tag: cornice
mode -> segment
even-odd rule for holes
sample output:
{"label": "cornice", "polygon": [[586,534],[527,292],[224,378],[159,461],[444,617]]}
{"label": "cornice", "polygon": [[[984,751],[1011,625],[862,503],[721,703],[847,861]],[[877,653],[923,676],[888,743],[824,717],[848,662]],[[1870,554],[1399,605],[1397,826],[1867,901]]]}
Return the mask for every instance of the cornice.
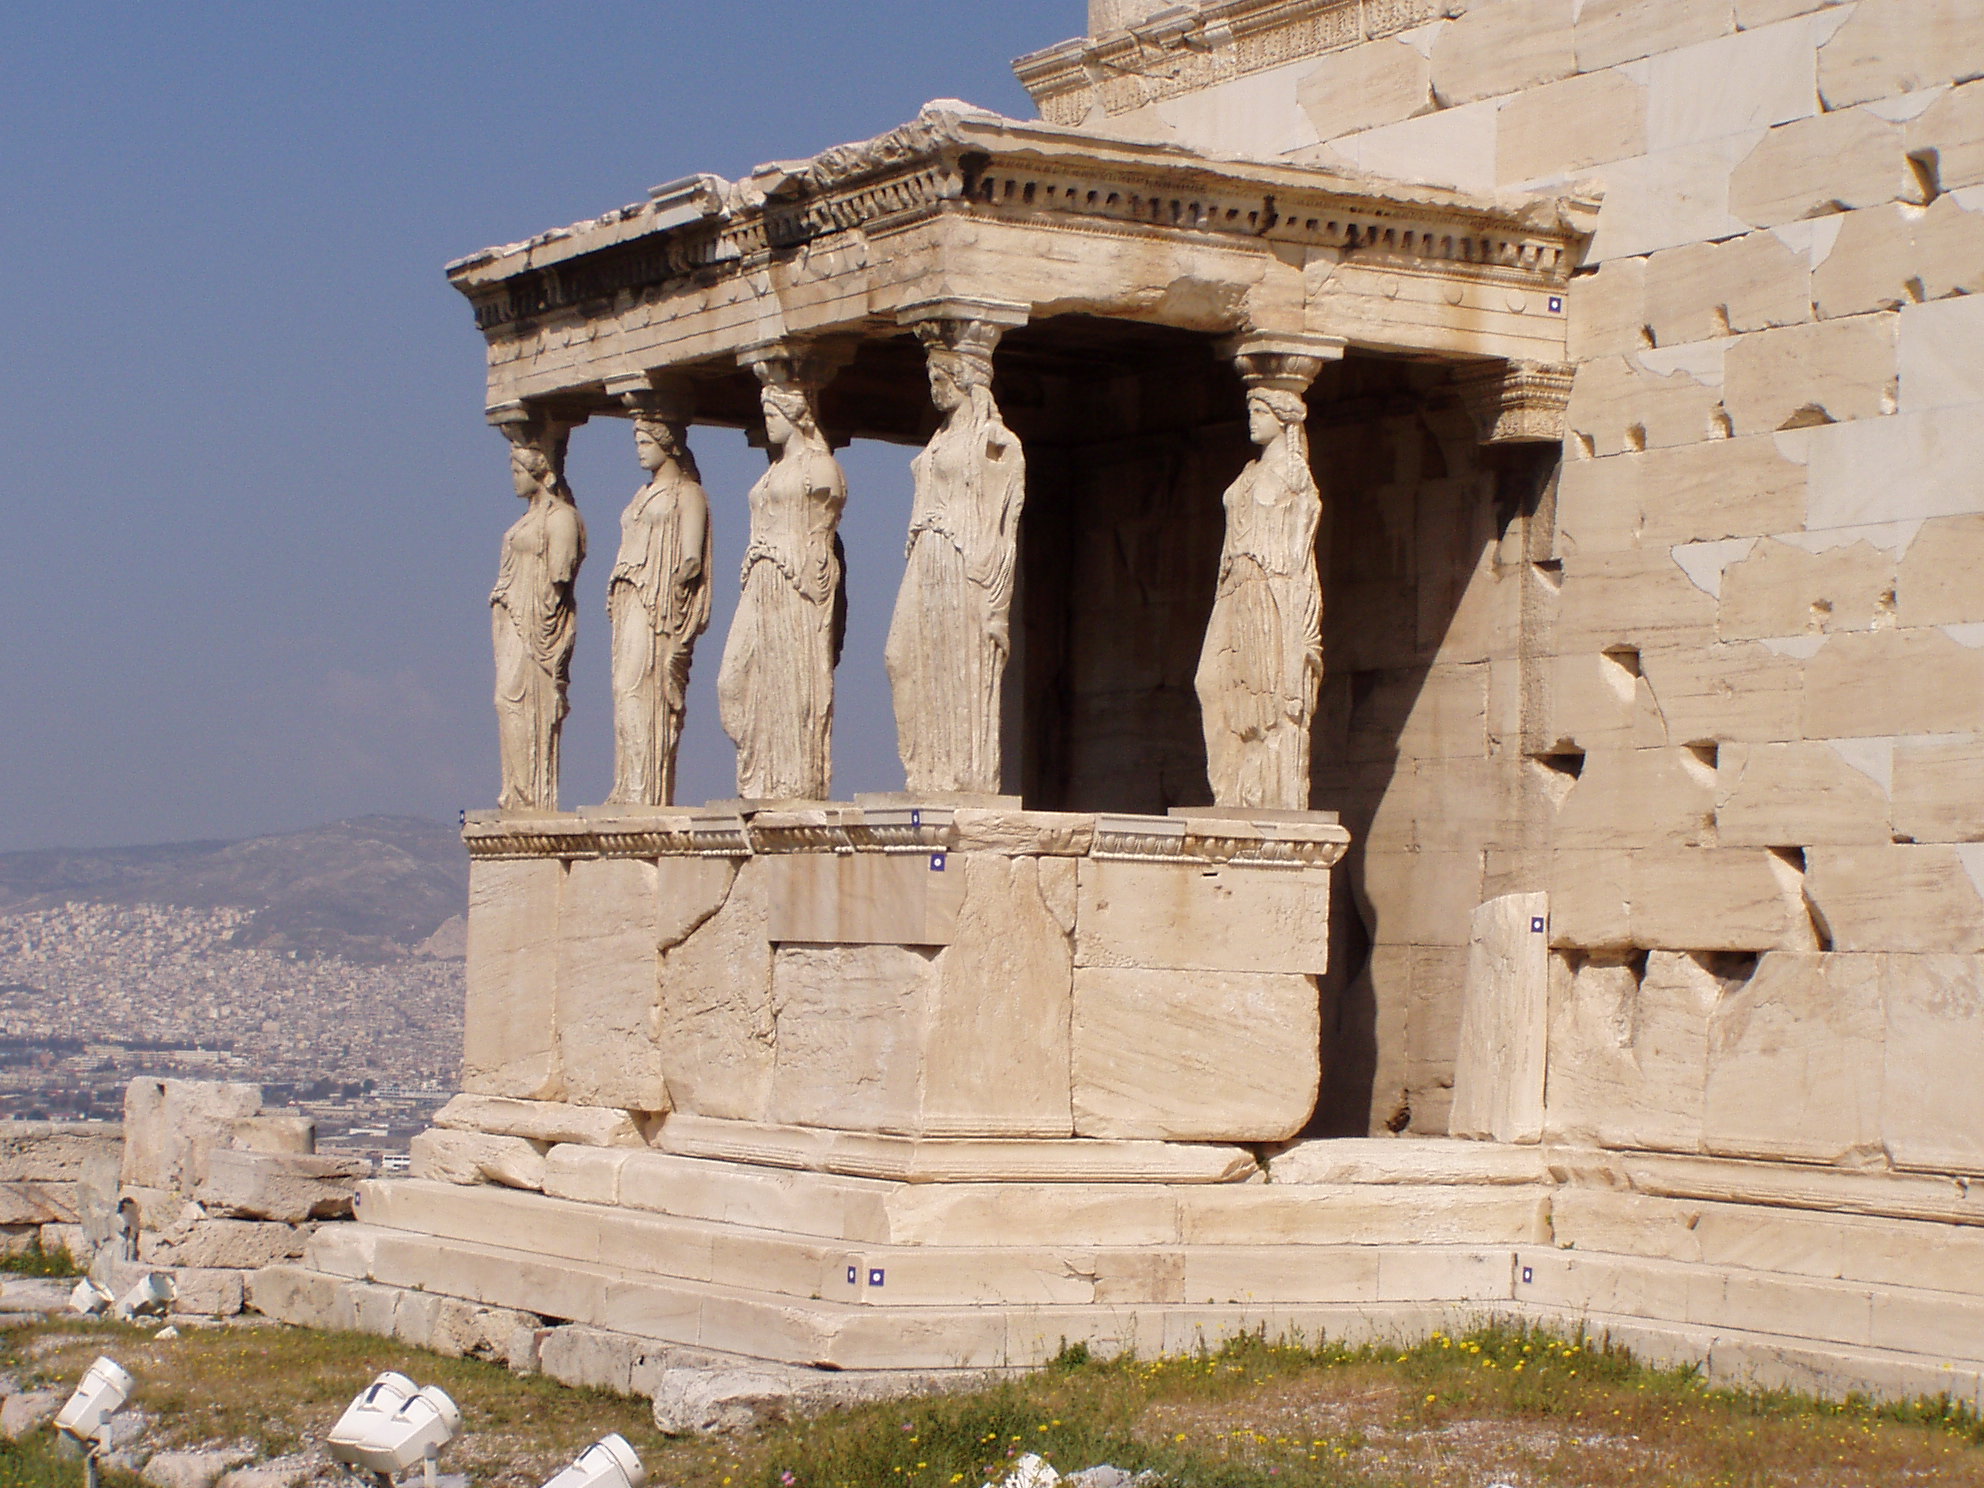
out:
{"label": "cornice", "polygon": [[656,189],[651,200],[516,244],[486,250],[448,266],[451,282],[472,301],[486,335],[572,307],[741,275],[775,257],[842,233],[886,234],[946,212],[1055,230],[1198,236],[1259,251],[1270,245],[1299,245],[1408,268],[1559,284],[1567,281],[1590,216],[1582,204],[1545,198],[1501,199],[1387,183],[1320,168],[1206,156],[1176,145],[1108,139],[1072,129],[932,106],[911,123],[869,141],[835,148],[809,161],[769,164],[734,184],[703,176]]}

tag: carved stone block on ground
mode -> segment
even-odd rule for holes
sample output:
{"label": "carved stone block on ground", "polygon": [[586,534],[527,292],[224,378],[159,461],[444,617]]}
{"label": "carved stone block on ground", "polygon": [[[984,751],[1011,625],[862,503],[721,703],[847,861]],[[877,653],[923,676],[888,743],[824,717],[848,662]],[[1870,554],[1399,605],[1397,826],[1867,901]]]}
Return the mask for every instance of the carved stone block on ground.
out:
{"label": "carved stone block on ground", "polygon": [[205,1219],[183,1223],[161,1231],[140,1233],[139,1261],[161,1267],[190,1267],[252,1270],[300,1257],[310,1236],[310,1229],[286,1223],[230,1219]]}
{"label": "carved stone block on ground", "polygon": [[646,1146],[640,1129],[627,1109],[463,1094],[455,1096],[435,1115],[434,1125],[448,1129],[520,1137],[534,1142],[565,1143],[606,1148]]}
{"label": "carved stone block on ground", "polygon": [[464,1131],[430,1130],[416,1135],[410,1144],[412,1177],[461,1184],[493,1183],[516,1188],[542,1190],[545,1179],[545,1144],[515,1137]]}
{"label": "carved stone block on ground", "polygon": [[236,1121],[259,1113],[263,1099],[259,1085],[139,1078],[128,1085],[125,1100],[123,1183],[189,1194],[207,1178],[210,1153],[231,1143]]}
{"label": "carved stone block on ground", "polygon": [[1456,1136],[1520,1143],[1539,1141],[1543,1130],[1545,1069],[1549,1024],[1547,896],[1534,893],[1503,896],[1483,904],[1473,916],[1449,1129]]}
{"label": "carved stone block on ground", "polygon": [[199,1203],[214,1215],[293,1223],[349,1216],[356,1182],[369,1174],[370,1164],[365,1159],[319,1155],[274,1154],[222,1150],[210,1155],[208,1179],[194,1194]]}
{"label": "carved stone block on ground", "polygon": [[1313,978],[1259,973],[1079,968],[1074,972],[1073,1069],[1075,1133],[1082,1136],[1189,1141],[1283,1141],[1300,1129],[1313,1109],[1319,1085],[1320,1008]]}

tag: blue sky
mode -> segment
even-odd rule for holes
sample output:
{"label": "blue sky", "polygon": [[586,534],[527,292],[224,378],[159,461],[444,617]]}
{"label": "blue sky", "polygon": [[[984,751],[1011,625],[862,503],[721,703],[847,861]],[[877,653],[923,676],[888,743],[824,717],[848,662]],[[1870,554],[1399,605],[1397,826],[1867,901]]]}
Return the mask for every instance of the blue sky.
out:
{"label": "blue sky", "polygon": [[[486,601],[501,530],[516,516],[501,439],[482,424],[481,342],[441,266],[457,256],[641,199],[650,185],[705,169],[727,176],[886,130],[943,95],[1030,117],[1009,59],[1081,32],[1081,0],[656,3],[44,3],[0,8],[0,690],[0,849],[252,835],[378,810],[440,816],[493,801],[495,774]],[[841,676],[836,795],[900,785],[880,645],[900,568],[908,451],[858,445],[848,452],[851,633]],[[566,804],[599,800],[611,776],[603,592],[621,506],[640,483],[625,425],[579,430],[569,472],[592,533],[567,744]],[[719,612],[697,660],[681,793],[696,800],[732,792],[732,753],[714,718],[714,679],[744,537],[743,495],[763,461],[730,432],[696,439],[718,520]]]}

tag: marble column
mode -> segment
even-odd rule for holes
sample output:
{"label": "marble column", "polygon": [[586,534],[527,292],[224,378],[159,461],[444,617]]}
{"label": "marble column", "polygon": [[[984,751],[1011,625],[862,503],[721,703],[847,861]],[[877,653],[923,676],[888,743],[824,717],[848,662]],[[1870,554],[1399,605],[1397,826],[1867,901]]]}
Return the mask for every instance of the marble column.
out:
{"label": "marble column", "polygon": [[1003,421],[992,393],[992,356],[1003,330],[1026,321],[1026,307],[1002,303],[951,300],[915,307],[901,314],[925,346],[931,397],[942,415],[939,427],[912,465],[914,492],[904,575],[885,649],[907,790],[914,795],[996,795],[1001,789],[1001,697],[1011,647],[1010,620],[1018,553],[1018,525],[1025,496],[1025,457],[1019,441]]}
{"label": "marble column", "polygon": [[490,596],[501,767],[500,808],[506,811],[557,811],[560,736],[567,711],[570,661],[578,629],[573,587],[586,550],[586,531],[563,472],[570,426],[511,406],[491,415],[509,440],[514,490],[528,507],[504,535],[498,579]]}
{"label": "marble column", "polygon": [[632,414],[637,460],[649,477],[621,515],[621,542],[608,584],[615,746],[614,784],[607,803],[649,806],[674,805],[676,766],[694,646],[710,621],[712,529],[709,504],[686,438],[694,391],[686,382],[656,384],[646,377],[626,388],[608,385]]}
{"label": "marble column", "polygon": [[742,567],[740,600],[726,643],[718,684],[720,720],[737,747],[739,797],[762,800],[825,800],[830,794],[834,677],[844,626],[841,555],[837,527],[846,499],[845,476],[819,426],[817,394],[833,369],[831,362],[806,349],[781,344],[749,349],[739,357],[760,379],[765,435],[772,454],[771,466],[749,493],[750,539]]}
{"label": "marble column", "polygon": [[1225,527],[1214,601],[1196,678],[1215,805],[1280,810],[1309,810],[1311,732],[1322,673],[1322,587],[1316,558],[1323,499],[1311,467],[1306,430],[1306,393],[1324,362],[1342,356],[1342,342],[1317,337],[1250,334],[1235,338],[1227,347],[1246,385],[1249,435],[1260,451],[1224,493]]}

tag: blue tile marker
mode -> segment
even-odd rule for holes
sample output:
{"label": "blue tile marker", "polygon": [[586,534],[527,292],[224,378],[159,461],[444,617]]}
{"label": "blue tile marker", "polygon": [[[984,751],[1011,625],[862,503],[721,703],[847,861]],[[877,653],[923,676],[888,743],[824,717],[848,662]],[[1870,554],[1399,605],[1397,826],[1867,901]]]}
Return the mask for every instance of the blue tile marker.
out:
{"label": "blue tile marker", "polygon": [[1548,309],[1550,314],[1562,314],[1564,309],[1564,298],[1559,295],[1553,295],[1548,298]]}
{"label": "blue tile marker", "polygon": [[885,1283],[885,1271],[880,1268],[871,1268],[868,1273],[868,1284],[873,1287],[882,1287]]}
{"label": "blue tile marker", "polygon": [[931,872],[946,872],[946,853],[932,853],[929,860],[929,867]]}
{"label": "blue tile marker", "polygon": [[857,1266],[853,1265],[847,1267],[846,1277],[847,1283],[851,1285],[856,1285],[859,1281],[859,1270]]}
{"label": "blue tile marker", "polygon": [[1545,919],[1539,915],[1531,918],[1531,933],[1544,933],[1546,928]]}

